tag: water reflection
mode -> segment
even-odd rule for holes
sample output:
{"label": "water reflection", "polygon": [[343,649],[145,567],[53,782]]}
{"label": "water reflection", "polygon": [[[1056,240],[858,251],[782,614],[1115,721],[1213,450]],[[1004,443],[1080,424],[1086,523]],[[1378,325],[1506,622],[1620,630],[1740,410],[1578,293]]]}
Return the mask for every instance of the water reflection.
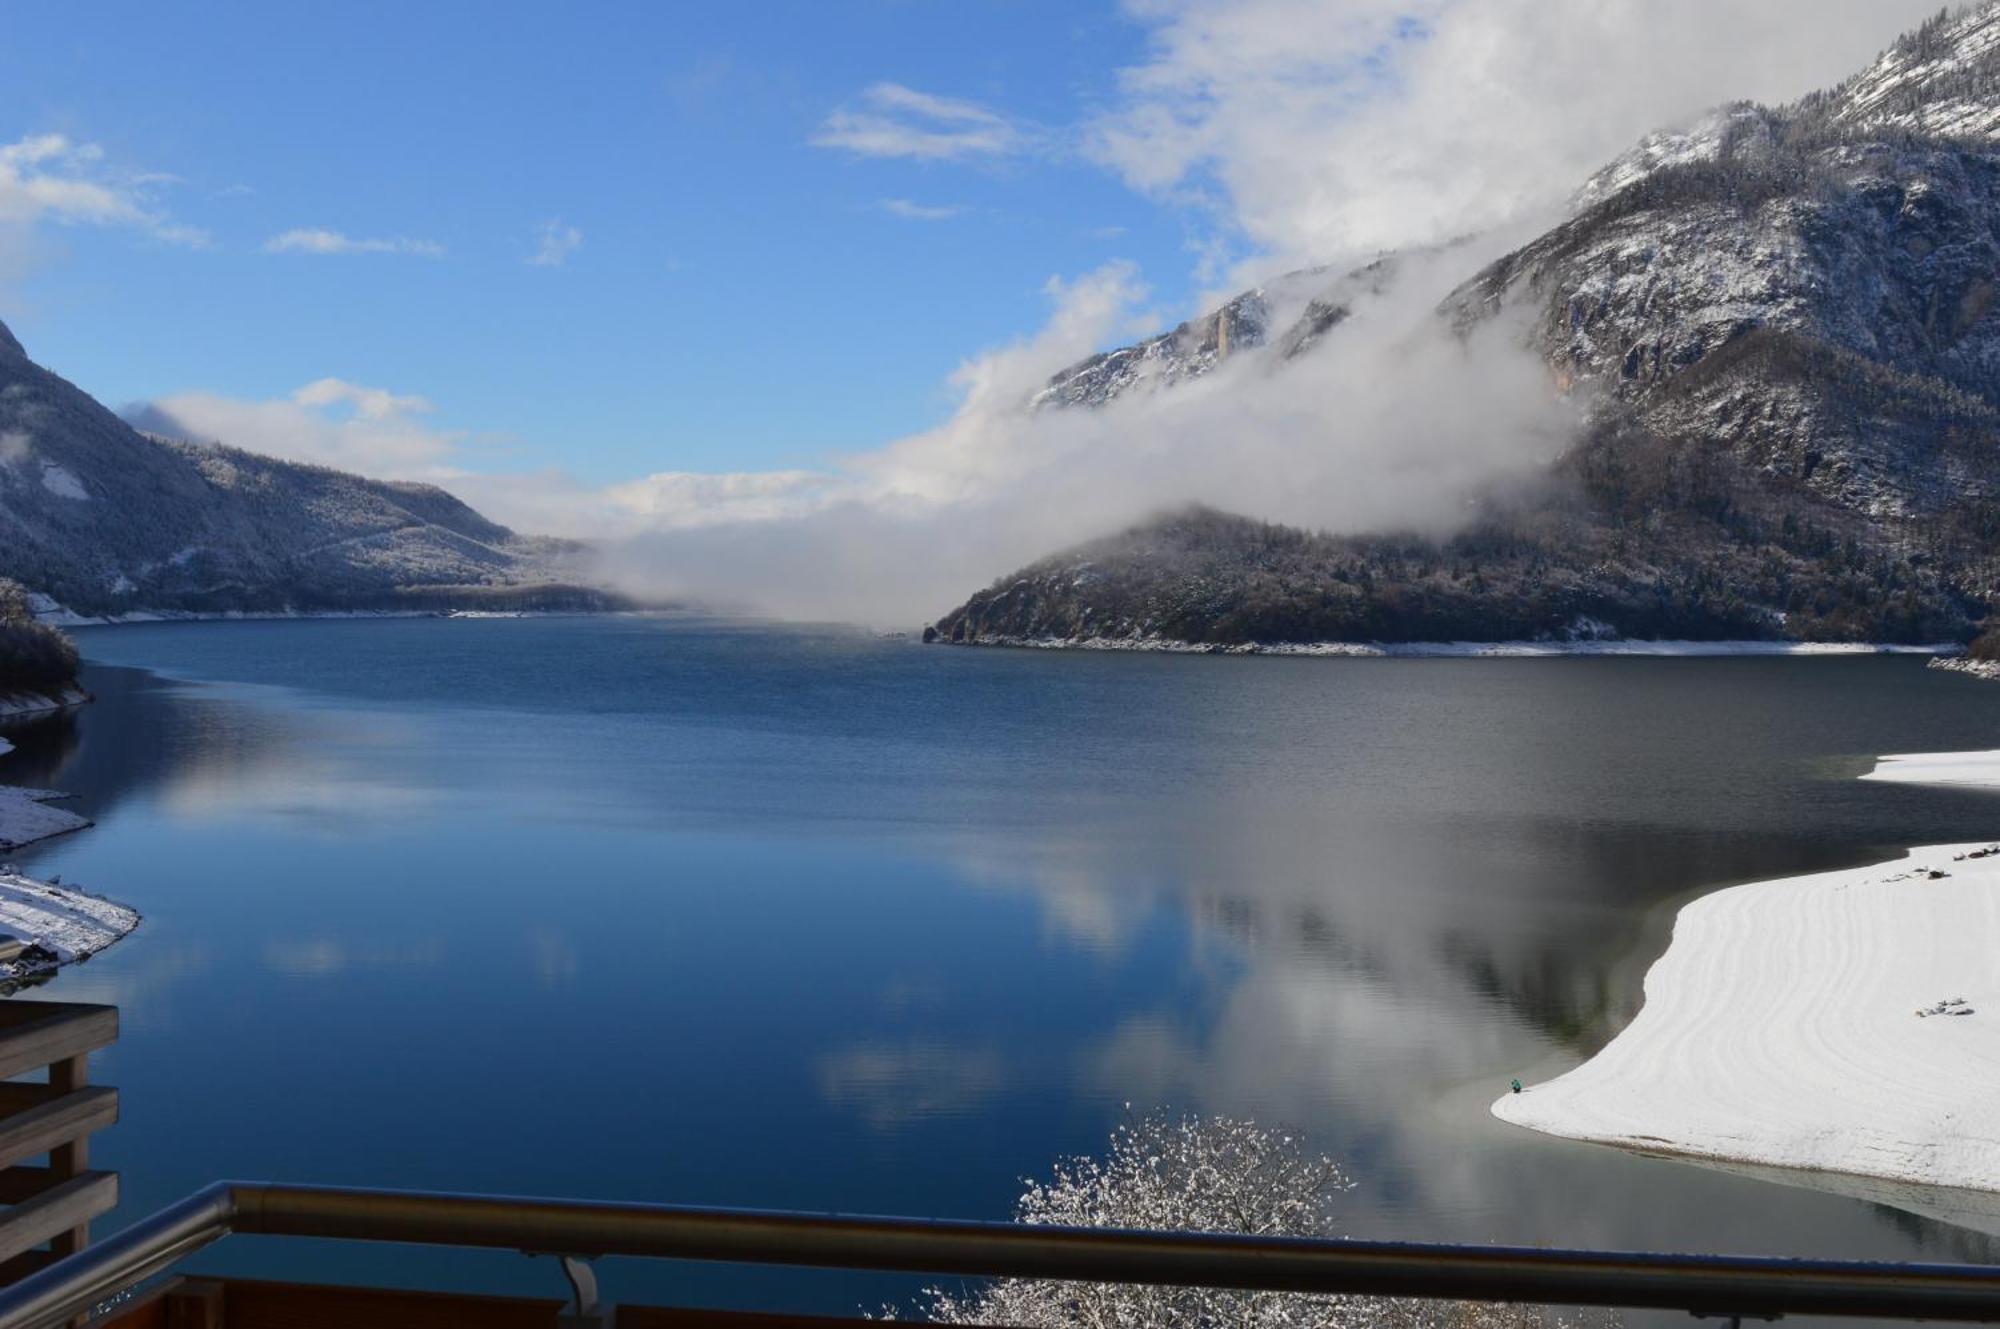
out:
{"label": "water reflection", "polygon": [[[906,648],[845,636],[590,620],[561,623],[208,625],[85,635],[86,650],[230,683],[179,684],[96,665],[98,704],[0,757],[0,780],[74,789],[99,828],[22,856],[143,908],[138,936],[58,981],[127,1006],[120,1074],[149,1107],[110,1139],[128,1173],[127,1218],[220,1175],[994,1217],[1056,1156],[1095,1148],[1127,1102],[1247,1115],[1300,1127],[1359,1178],[1345,1223],[1356,1234],[1484,1241],[1950,1259],[1987,1250],[1984,1210],[1967,1198],[1827,1181],[1821,1189],[1534,1136],[1493,1122],[1485,1108],[1506,1083],[1574,1064],[1629,1018],[1677,901],[1723,883],[1853,864],[1905,843],[1993,836],[2000,804],[1974,793],[1859,785],[1872,752],[2000,745],[2000,692],[1897,661],[1366,661],[1104,660]],[[747,1285],[710,1270],[694,1286],[727,1301]],[[422,1112],[464,1124],[413,1139]]]}
{"label": "water reflection", "polygon": [[1002,1053],[990,1047],[959,1048],[934,1038],[921,1038],[898,1044],[871,1042],[829,1052],[819,1060],[819,1089],[828,1103],[837,1109],[854,1111],[872,1126],[884,1130],[941,1115],[967,1115],[987,1108],[1016,1069]]}

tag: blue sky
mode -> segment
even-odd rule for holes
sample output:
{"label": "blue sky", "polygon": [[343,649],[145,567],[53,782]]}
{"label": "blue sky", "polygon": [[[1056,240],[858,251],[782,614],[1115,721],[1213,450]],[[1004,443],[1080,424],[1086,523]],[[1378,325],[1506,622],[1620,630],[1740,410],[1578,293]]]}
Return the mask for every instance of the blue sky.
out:
{"label": "blue sky", "polygon": [[[1386,520],[1354,499],[1399,465],[1395,423],[1422,412],[1371,381],[1373,415],[1348,396],[1281,406],[1268,429],[1171,408],[1141,426],[1115,412],[1093,430],[1022,410],[1048,373],[1093,350],[1180,318],[1275,271],[1479,235],[1492,246],[1554,221],[1577,184],[1645,133],[1736,97],[1781,102],[1858,69],[1937,0],[1619,0],[747,0],[743,3],[159,4],[17,0],[6,12],[11,70],[0,96],[0,312],[39,360],[115,407],[153,401],[181,433],[386,477],[434,480],[518,529],[617,538],[751,526],[789,551],[781,582],[866,580],[807,534],[973,581],[1157,507],[1197,500],[1313,526]],[[1086,486],[1092,500],[1057,521],[1052,498]]]}
{"label": "blue sky", "polygon": [[[1180,313],[1195,291],[1190,212],[1141,194],[1062,144],[1063,132],[1115,96],[1115,73],[1143,56],[1147,32],[1107,4],[884,3],[270,6],[23,3],[9,8],[10,65],[0,143],[53,133],[102,154],[78,170],[130,193],[161,226],[44,223],[17,237],[0,309],[37,358],[113,405],[195,391],[260,402],[328,377],[428,399],[427,425],[456,432],[493,465],[558,465],[590,484],[666,469],[729,471],[810,465],[929,426],[951,412],[947,376],[966,355],[1035,331],[1048,315],[1044,283],[1121,257],[1137,263],[1157,302]],[[883,82],[990,111],[1012,137],[1006,148],[933,161],[814,143],[882,115],[911,122],[911,110],[867,93]],[[273,238],[301,230],[336,232],[371,252],[266,251]],[[957,133],[986,124],[950,107],[913,121]],[[532,264],[549,226],[575,241],[558,263]]]}

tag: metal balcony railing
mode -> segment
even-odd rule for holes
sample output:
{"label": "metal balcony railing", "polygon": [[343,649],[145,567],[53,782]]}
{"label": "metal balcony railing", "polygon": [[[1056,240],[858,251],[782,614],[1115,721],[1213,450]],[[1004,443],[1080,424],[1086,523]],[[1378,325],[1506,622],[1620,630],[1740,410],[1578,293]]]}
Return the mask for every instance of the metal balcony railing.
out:
{"label": "metal balcony railing", "polygon": [[1332,1294],[1349,1293],[1476,1301],[1683,1310],[1710,1316],[1772,1318],[1793,1313],[1975,1322],[2000,1320],[2000,1268],[1270,1238],[752,1211],[232,1182],[220,1182],[0,1292],[0,1329],[39,1329],[64,1323],[232,1233],[509,1249],[567,1257],[623,1256],[974,1276],[1000,1276]]}

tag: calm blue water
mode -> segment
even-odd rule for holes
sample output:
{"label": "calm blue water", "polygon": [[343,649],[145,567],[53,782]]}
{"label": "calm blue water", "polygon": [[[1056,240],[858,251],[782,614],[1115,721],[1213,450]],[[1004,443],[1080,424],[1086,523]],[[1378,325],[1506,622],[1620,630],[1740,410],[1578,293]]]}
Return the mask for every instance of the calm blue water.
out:
{"label": "calm blue water", "polygon": [[[220,1176],[1002,1218],[1026,1175],[1099,1144],[1126,1104],[1246,1114],[1299,1127],[1356,1175],[1346,1226],[1357,1235],[1892,1257],[1993,1255],[1988,1238],[1876,1203],[1533,1136],[1491,1121],[1485,1107],[1513,1075],[1540,1078],[1580,1059],[1628,1018],[1674,902],[1706,886],[1863,860],[1908,843],[2000,836],[2000,798],[1856,783],[1875,752],[2000,746],[2000,688],[1926,671],[1919,660],[1285,660],[1053,654],[927,648],[853,633],[651,618],[170,624],[80,632],[98,702],[70,722],[17,733],[0,780],[70,789],[99,826],[16,857],[143,909],[142,931],[44,991],[121,1005],[125,1034],[97,1071],[124,1092],[124,1118],[94,1152],[123,1175],[125,1202],[106,1232]],[[554,1268],[515,1256],[420,1253],[235,1241],[202,1257],[206,1269],[559,1293]],[[846,1310],[903,1292],[901,1281],[618,1264],[603,1270],[608,1296]]]}

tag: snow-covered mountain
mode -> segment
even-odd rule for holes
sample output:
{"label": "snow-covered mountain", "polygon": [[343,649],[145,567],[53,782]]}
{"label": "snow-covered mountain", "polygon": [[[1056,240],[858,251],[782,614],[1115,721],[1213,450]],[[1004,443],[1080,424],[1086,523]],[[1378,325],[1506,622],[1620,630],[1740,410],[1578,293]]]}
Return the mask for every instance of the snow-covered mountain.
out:
{"label": "snow-covered mountain", "polygon": [[438,608],[499,603],[558,606],[600,603],[602,596],[576,587],[581,550],[565,542],[516,535],[434,486],[378,481],[240,451],[140,433],[75,386],[31,361],[11,332],[0,329],[0,574],[76,613],[95,616],[145,612],[256,612]]}
{"label": "snow-covered mountain", "polygon": [[1129,393],[1166,387],[1206,374],[1235,355],[1266,349],[1280,365],[1312,349],[1327,331],[1347,318],[1357,297],[1381,290],[1394,276],[1398,263],[1394,256],[1384,256],[1356,270],[1338,275],[1323,267],[1297,271],[1239,295],[1208,314],[1148,340],[1091,357],[1056,374],[1030,401],[1031,409],[1067,406],[1100,406]]}
{"label": "snow-covered mountain", "polygon": [[[1686,126],[1650,136],[1580,185],[1568,220],[1466,279],[1438,311],[1459,332],[1506,313],[1549,367],[1552,389],[1593,402],[1587,423],[1537,496],[1493,495],[1475,524],[1453,540],[1310,536],[1212,513],[1182,514],[1058,557],[997,583],[936,625],[944,638],[1172,637],[1202,642],[1541,636],[1610,631],[1639,636],[1933,639],[1968,635],[1990,612],[2000,579],[2000,111],[2000,2],[1927,21],[1854,78],[1784,108],[1734,104]],[[1308,353],[1281,372],[1315,372]],[[1199,373],[1198,346],[1175,363]]]}

